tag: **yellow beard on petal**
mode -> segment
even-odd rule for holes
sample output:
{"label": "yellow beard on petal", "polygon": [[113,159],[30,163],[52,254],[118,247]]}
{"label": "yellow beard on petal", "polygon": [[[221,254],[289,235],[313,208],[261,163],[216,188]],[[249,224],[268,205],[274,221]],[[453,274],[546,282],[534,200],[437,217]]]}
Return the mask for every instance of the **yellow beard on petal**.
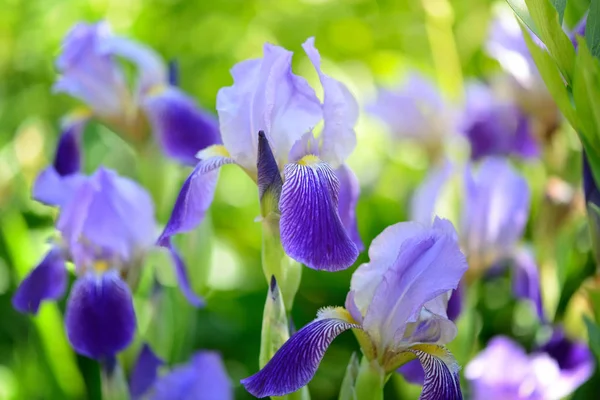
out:
{"label": "yellow beard on petal", "polygon": [[300,165],[306,166],[310,166],[318,163],[322,161],[316,156],[311,154],[303,157],[297,162]]}
{"label": "yellow beard on petal", "polygon": [[98,260],[100,261],[96,261],[93,265],[93,270],[98,273],[103,273],[109,270],[111,268],[110,267],[109,263],[105,260]]}

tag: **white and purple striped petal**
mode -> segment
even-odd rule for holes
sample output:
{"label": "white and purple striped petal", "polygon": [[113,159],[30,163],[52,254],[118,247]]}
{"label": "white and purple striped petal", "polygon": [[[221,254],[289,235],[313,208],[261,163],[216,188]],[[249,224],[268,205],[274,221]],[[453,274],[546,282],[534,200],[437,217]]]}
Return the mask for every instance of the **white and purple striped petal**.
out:
{"label": "white and purple striped petal", "polygon": [[36,314],[42,301],[57,300],[63,296],[67,287],[68,275],[63,257],[59,248],[53,248],[47,253],[43,259],[28,275],[20,284],[11,300],[14,308],[21,312]]}
{"label": "white and purple striped petal", "polygon": [[165,87],[164,89],[149,95],[145,98],[143,105],[157,140],[166,155],[182,163],[193,166],[197,164],[196,153],[210,146],[221,142],[216,118],[200,108],[193,99],[175,87]]}
{"label": "white and purple striped petal", "polygon": [[307,156],[298,163],[286,165],[284,171],[284,182],[280,202],[281,217],[280,222],[281,241],[284,249],[289,256],[313,269],[335,271],[347,268],[355,261],[358,255],[358,249],[346,230],[338,214],[339,181],[330,167],[313,156]]}
{"label": "white and purple striped petal", "polygon": [[61,54],[57,60],[56,64],[61,76],[52,89],[56,92],[64,92],[81,100],[93,109],[96,114],[109,118],[121,115],[126,107],[127,95],[127,90],[123,74],[113,56],[102,50],[102,42],[113,36],[106,21],[95,24],[79,23],[73,27],[64,40]]}
{"label": "white and purple striped petal", "polygon": [[165,245],[170,237],[176,234],[190,231],[200,224],[213,199],[218,177],[218,168],[226,164],[230,164],[234,162],[228,155],[226,151],[220,146],[212,146],[202,151],[199,155],[202,159],[196,166],[193,171],[184,183],[181,189],[168,222],[158,240],[158,244]]}
{"label": "white and purple striped petal", "polygon": [[423,389],[419,399],[422,400],[462,400],[462,392],[460,387],[459,368],[456,362],[452,356],[447,350],[440,346],[436,346],[432,352],[432,346],[422,346],[429,351],[424,351],[417,346],[409,350],[419,359],[424,371],[424,380]]}
{"label": "white and purple striped petal", "polygon": [[259,398],[271,396],[282,396],[296,391],[307,384],[315,374],[327,348],[336,337],[343,332],[353,328],[360,328],[346,319],[334,318],[327,314],[333,314],[326,311],[318,318],[298,331],[281,347],[270,361],[256,374],[240,381],[248,392]]}
{"label": "white and purple striped petal", "polygon": [[65,322],[68,339],[73,347],[78,353],[94,359],[105,359],[111,357],[128,346],[133,339],[136,326],[136,320],[131,292],[126,283],[122,281],[117,272],[113,270],[99,275],[92,272],[78,278],[74,284],[67,302]]}
{"label": "white and purple striped petal", "polygon": [[356,145],[356,134],[353,127],[357,124],[359,108],[356,99],[344,84],[324,74],[321,69],[321,58],[319,52],[314,46],[314,37],[311,37],[302,45],[318,74],[324,92],[323,115],[324,127],[320,137],[322,141],[319,157],[336,168],[341,166],[354,149]]}

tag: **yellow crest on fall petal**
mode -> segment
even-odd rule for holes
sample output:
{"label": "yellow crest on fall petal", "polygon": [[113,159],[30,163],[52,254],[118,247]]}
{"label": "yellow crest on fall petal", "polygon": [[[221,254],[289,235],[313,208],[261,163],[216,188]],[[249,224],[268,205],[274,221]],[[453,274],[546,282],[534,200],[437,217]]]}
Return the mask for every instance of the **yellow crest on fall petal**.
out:
{"label": "yellow crest on fall petal", "polygon": [[310,154],[301,158],[298,162],[299,165],[308,166],[310,166],[318,163],[321,161],[317,156]]}

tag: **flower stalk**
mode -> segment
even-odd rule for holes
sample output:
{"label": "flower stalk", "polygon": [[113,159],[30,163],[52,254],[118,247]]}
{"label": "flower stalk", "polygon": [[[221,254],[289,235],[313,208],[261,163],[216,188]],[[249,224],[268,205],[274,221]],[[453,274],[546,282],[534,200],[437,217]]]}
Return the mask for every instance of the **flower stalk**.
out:
{"label": "flower stalk", "polygon": [[101,362],[101,382],[102,400],[129,400],[130,398],[127,384],[123,370],[116,357],[112,357]]}
{"label": "flower stalk", "polygon": [[363,355],[356,380],[355,390],[356,400],[383,400],[383,389],[385,381],[385,373],[380,365],[375,360],[371,361]]}

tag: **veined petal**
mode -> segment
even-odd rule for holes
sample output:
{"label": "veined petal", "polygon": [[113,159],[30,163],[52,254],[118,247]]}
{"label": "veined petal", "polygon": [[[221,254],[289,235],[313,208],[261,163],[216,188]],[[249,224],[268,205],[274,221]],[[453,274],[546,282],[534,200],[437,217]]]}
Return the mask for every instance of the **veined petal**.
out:
{"label": "veined petal", "polygon": [[165,87],[155,92],[153,92],[145,98],[143,105],[154,132],[165,154],[187,165],[196,165],[197,161],[196,155],[200,150],[221,142],[216,117],[202,110],[193,99],[175,87]]}
{"label": "veined petal", "polygon": [[37,313],[41,302],[47,300],[56,300],[63,296],[67,285],[67,272],[64,260],[58,248],[52,248],[45,256],[35,269],[34,268],[21,283],[17,289],[12,299],[12,303],[14,308],[23,313],[27,312],[33,314]]}
{"label": "veined petal", "polygon": [[358,249],[346,231],[338,213],[338,203],[339,181],[330,167],[313,156],[307,156],[298,163],[286,165],[284,171],[284,181],[280,204],[281,217],[280,222],[280,229],[283,248],[289,256],[313,269],[335,271],[347,268],[355,261],[358,255]]}
{"label": "veined petal", "polygon": [[324,74],[321,69],[321,58],[319,52],[314,46],[314,37],[310,37],[302,46],[311,61],[319,76],[324,93],[323,114],[324,126],[322,135],[322,145],[320,155],[323,159],[335,167],[339,167],[352,152],[356,145],[356,135],[354,128],[358,119],[359,106],[355,98],[344,84]]}
{"label": "veined petal", "polygon": [[216,169],[225,164],[230,164],[234,162],[227,152],[223,147],[218,145],[207,148],[198,155],[203,157],[196,166],[191,174],[184,183],[179,194],[170,217],[158,241],[162,246],[168,242],[168,238],[178,233],[182,233],[192,230],[202,221],[207,210],[211,203],[213,198],[218,176]]}
{"label": "veined petal", "polygon": [[219,354],[211,351],[201,351],[194,354],[190,362],[175,368],[168,374],[162,377],[157,381],[149,398],[151,400],[183,400],[187,399],[202,400],[233,400],[233,394],[232,386],[225,367]]}
{"label": "veined petal", "polygon": [[513,262],[512,283],[514,296],[521,299],[527,299],[532,302],[541,321],[545,321],[544,313],[541,295],[540,277],[537,264],[531,251],[527,249],[520,249],[513,258]]}
{"label": "veined petal", "polygon": [[338,207],[338,213],[344,227],[355,244],[359,252],[363,250],[364,246],[361,239],[358,231],[356,213],[356,208],[360,192],[360,186],[357,177],[347,165],[343,164],[334,171],[340,183]]}
{"label": "veined petal", "polygon": [[241,381],[246,390],[256,397],[261,398],[271,396],[282,396],[294,392],[307,384],[312,378],[316,372],[325,352],[333,340],[344,331],[360,327],[352,323],[350,317],[344,310],[332,309],[327,309],[319,313],[317,319],[305,326],[294,334],[277,352],[264,368],[254,375]]}
{"label": "veined petal", "polygon": [[130,288],[120,278],[115,270],[99,275],[89,273],[79,278],[73,285],[67,304],[65,322],[68,338],[72,346],[77,352],[90,358],[99,359],[113,356],[131,343],[135,332],[136,320]]}
{"label": "veined petal", "polygon": [[191,304],[196,307],[200,307],[204,305],[203,299],[196,295],[192,289],[185,264],[181,256],[178,252],[174,245],[173,246],[169,237],[161,245],[168,249],[173,263],[179,287],[182,293]]}
{"label": "veined petal", "polygon": [[420,396],[419,400],[462,400],[462,394],[460,386],[459,373],[459,367],[454,358],[448,350],[441,346],[429,345],[417,345],[408,350],[414,354],[419,360],[423,368],[425,375],[423,390]]}
{"label": "veined petal", "polygon": [[141,398],[154,384],[158,376],[158,368],[164,365],[164,361],[155,354],[147,343],[144,343],[132,371],[130,381],[129,388],[132,399],[136,400]]}

